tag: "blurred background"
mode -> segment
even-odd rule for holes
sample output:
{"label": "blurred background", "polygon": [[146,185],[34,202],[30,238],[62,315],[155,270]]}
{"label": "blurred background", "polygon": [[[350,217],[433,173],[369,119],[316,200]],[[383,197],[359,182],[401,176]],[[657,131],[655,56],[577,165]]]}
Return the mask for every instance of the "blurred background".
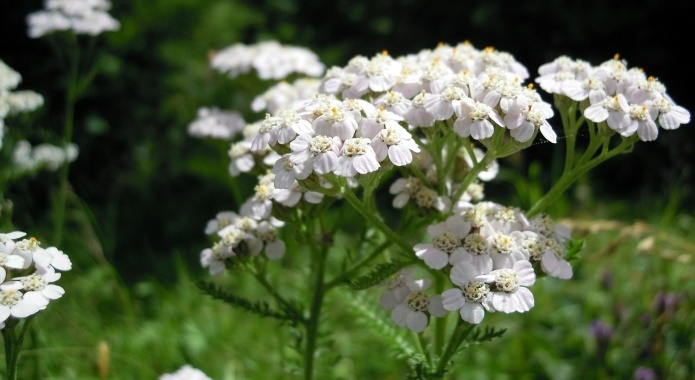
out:
{"label": "blurred background", "polygon": [[[203,233],[206,222],[219,211],[238,209],[231,195],[225,144],[191,138],[185,130],[199,107],[213,106],[241,112],[248,122],[263,118],[249,109],[252,98],[273,83],[246,77],[231,79],[208,67],[209,54],[237,42],[250,44],[269,39],[313,50],[327,66],[343,66],[355,55],[371,56],[386,49],[393,57],[468,39],[477,48],[491,46],[509,53],[526,66],[534,79],[538,67],[564,54],[597,65],[617,55],[662,81],[675,102],[693,112],[695,80],[687,54],[695,4],[689,1],[589,1],[546,0],[529,2],[487,1],[307,1],[115,0],[110,13],[122,23],[120,31],[104,33],[97,40],[100,54],[94,58],[99,71],[89,92],[77,103],[74,140],[81,152],[70,168],[70,182],[76,197],[68,231],[81,238],[66,239],[62,247],[76,265],[65,277],[90,276],[91,283],[117,277],[119,289],[83,290],[83,301],[96,307],[95,316],[126,307],[133,318],[156,318],[173,306],[157,306],[160,299],[198,302],[196,290],[183,280],[206,276],[199,264],[199,252],[210,244]],[[632,376],[636,362],[655,368],[655,378],[686,378],[693,366],[693,285],[692,264],[695,199],[694,192],[695,130],[691,123],[673,131],[661,131],[657,141],[637,144],[633,153],[610,161],[592,172],[553,210],[556,216],[575,218],[580,234],[595,238],[589,247],[600,254],[579,264],[576,278],[561,285],[541,284],[537,303],[559,308],[547,317],[525,315],[499,321],[513,330],[533,326],[530,333],[492,348],[509,366],[496,369],[495,378],[508,378],[504,373],[531,374],[521,378],[574,378],[603,364],[609,369],[604,378]],[[61,70],[47,41],[27,38],[26,15],[43,7],[40,0],[0,0],[0,58],[23,75],[20,87],[41,93],[47,102],[31,118],[31,128],[42,131],[36,138],[59,142],[64,98]],[[537,144],[502,164],[510,170],[485,191],[495,201],[526,205],[536,186],[547,187],[552,176],[552,144]],[[37,231],[50,223],[50,188],[56,186],[59,177],[43,174],[17,184],[6,194],[15,204],[14,221],[18,229]],[[204,324],[185,327],[193,343],[157,363],[123,364],[135,374],[140,366],[154,366],[154,372],[171,371],[176,359],[199,360],[205,353]],[[379,361],[345,369],[344,379],[356,374],[387,378],[396,367],[371,368]],[[495,370],[495,356],[480,354],[471,358],[481,370],[459,378],[485,377]],[[262,366],[242,362],[236,370],[239,378],[262,379]],[[49,361],[44,374],[67,376],[60,366]],[[162,289],[185,288],[189,298],[166,295]],[[514,357],[536,346],[543,347],[520,363]],[[218,378],[228,373],[210,363],[203,366]],[[649,244],[648,236],[657,236],[640,259],[629,258]],[[96,338],[85,333],[80,342],[97,345]],[[83,376],[82,364],[71,363],[74,373]],[[619,367],[620,355],[629,358],[631,366]],[[158,328],[177,328],[173,325],[149,326],[154,337]],[[196,305],[214,315],[216,305]],[[241,177],[237,180],[250,187],[253,179]],[[111,268],[106,272],[89,271],[102,265]],[[613,224],[591,224],[597,219],[611,220]],[[646,223],[636,233],[634,227],[637,220]],[[666,317],[665,295],[671,296]],[[83,327],[99,329],[98,321]],[[657,326],[644,319],[661,319]],[[217,327],[231,329],[232,321]],[[74,298],[69,288],[65,298]]]}

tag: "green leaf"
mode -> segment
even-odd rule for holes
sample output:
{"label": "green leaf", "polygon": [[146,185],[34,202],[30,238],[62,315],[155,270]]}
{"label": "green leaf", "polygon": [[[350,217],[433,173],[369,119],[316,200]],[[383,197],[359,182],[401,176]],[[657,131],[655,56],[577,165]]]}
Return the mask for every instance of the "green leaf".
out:
{"label": "green leaf", "polygon": [[199,281],[196,284],[200,289],[214,298],[221,300],[233,306],[239,307],[247,311],[261,316],[273,318],[285,321],[291,321],[293,324],[297,322],[296,319],[291,317],[291,314],[274,310],[265,302],[259,301],[251,301],[245,298],[228,293],[211,283]]}
{"label": "green leaf", "polygon": [[567,240],[566,245],[567,252],[564,258],[568,261],[579,258],[578,257],[579,252],[584,248],[585,244],[585,240],[581,239],[577,240]]}
{"label": "green leaf", "polygon": [[393,261],[384,263],[377,264],[371,272],[356,279],[356,280],[348,282],[348,286],[354,290],[363,290],[382,283],[385,279],[399,271],[401,269],[413,263],[412,261]]}

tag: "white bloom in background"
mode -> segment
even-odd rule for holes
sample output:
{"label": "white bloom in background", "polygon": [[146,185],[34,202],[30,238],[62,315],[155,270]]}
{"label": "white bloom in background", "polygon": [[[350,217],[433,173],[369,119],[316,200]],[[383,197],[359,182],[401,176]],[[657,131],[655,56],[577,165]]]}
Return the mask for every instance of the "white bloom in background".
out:
{"label": "white bloom in background", "polygon": [[5,99],[9,108],[8,111],[8,115],[33,111],[40,107],[44,104],[44,100],[41,95],[33,91],[23,90],[25,91],[17,91],[9,93]]}
{"label": "white bloom in background", "polygon": [[217,213],[214,219],[209,220],[204,231],[206,235],[211,235],[215,234],[222,229],[229,225],[234,224],[235,221],[241,217],[236,212],[230,211],[223,211]]}
{"label": "white bloom in background", "polygon": [[105,31],[115,31],[120,29],[120,23],[106,12],[111,6],[110,2],[106,0],[45,0],[45,9],[32,13],[27,16],[27,22],[29,26],[28,36],[32,38],[37,38],[58,31],[71,31],[76,34],[87,34],[95,36]]}
{"label": "white bloom in background", "polygon": [[20,74],[9,66],[2,60],[0,58],[0,95],[3,91],[1,90],[8,90],[16,88],[22,79],[21,74]]}
{"label": "white bloom in background", "polygon": [[268,221],[261,221],[253,233],[263,242],[266,256],[271,260],[276,260],[281,258],[285,255],[286,247],[284,241],[279,238],[279,234],[276,227],[272,226]]}
{"label": "white bloom in background", "polygon": [[416,196],[423,186],[421,181],[416,177],[409,177],[405,178],[399,178],[390,185],[389,192],[395,196],[392,202],[393,208],[403,208],[411,198],[417,197]]}
{"label": "white bloom in background", "polygon": [[246,124],[243,118],[238,112],[232,111],[224,111],[214,107],[203,107],[198,109],[196,119],[188,125],[187,131],[191,136],[199,138],[208,138],[226,140],[231,140],[245,128]]}
{"label": "white bloom in background", "polygon": [[218,51],[210,61],[211,67],[222,73],[227,73],[231,78],[256,70],[258,77],[262,79],[282,79],[293,73],[299,73],[317,77],[323,73],[325,66],[321,63],[316,54],[305,48],[287,45],[282,45],[276,41],[267,41],[249,45],[237,43]]}
{"label": "white bloom in background", "polygon": [[529,261],[524,260],[515,262],[513,268],[506,268],[494,270],[488,274],[478,275],[474,280],[489,283],[492,291],[492,307],[497,311],[508,313],[529,311],[534,305],[534,299],[533,295],[527,287],[535,283],[536,276]]}
{"label": "white bloom in background", "polygon": [[449,311],[454,311],[459,310],[460,315],[463,320],[470,323],[477,324],[483,320],[485,314],[485,310],[494,311],[492,303],[492,294],[490,291],[490,286],[484,282],[476,279],[479,276],[487,274],[491,271],[491,262],[487,265],[479,262],[477,263],[459,262],[453,266],[450,274],[450,278],[453,283],[459,287],[446,290],[442,294],[443,307]]}
{"label": "white bloom in background", "polygon": [[268,219],[272,210],[272,201],[277,190],[274,188],[274,179],[275,175],[272,172],[259,177],[259,183],[254,187],[255,194],[244,203],[241,208],[241,212],[243,215],[247,215],[257,220],[261,220]]}
{"label": "white bloom in background", "polygon": [[313,95],[318,93],[320,81],[315,78],[301,78],[294,81],[292,84],[282,81],[271,87],[265,92],[254,99],[251,105],[251,109],[255,112],[260,112],[264,110],[272,114],[274,114],[281,109],[286,108],[294,108],[312,97]]}
{"label": "white bloom in background", "polygon": [[429,297],[424,292],[430,285],[430,281],[424,280],[407,282],[407,286],[410,291],[403,301],[394,307],[391,313],[392,320],[400,327],[406,327],[417,333],[424,331],[428,324],[428,314],[437,317],[443,317],[447,311],[443,308],[441,296],[437,295]]}
{"label": "white bloom in background", "polygon": [[570,279],[573,275],[573,271],[571,266],[568,261],[564,258],[566,251],[565,247],[556,240],[551,238],[545,238],[542,240],[543,254],[541,258],[541,269],[550,276],[562,279]]}
{"label": "white bloom in background", "polygon": [[322,193],[314,191],[310,191],[300,186],[298,182],[294,181],[290,187],[286,189],[276,189],[274,200],[281,205],[288,207],[293,207],[299,203],[302,199],[309,204],[320,204],[324,196]]}
{"label": "white bloom in background", "polygon": [[213,380],[200,370],[195,368],[188,364],[186,364],[173,373],[163,374],[157,380]]}
{"label": "white bloom in background", "polygon": [[48,144],[42,144],[32,147],[30,143],[24,139],[16,143],[15,149],[12,154],[12,162],[16,170],[20,171],[34,171],[42,169],[46,169],[52,171],[56,170],[66,163],[72,162],[78,157],[79,150],[76,144],[70,144],[65,148]]}
{"label": "white bloom in background", "polygon": [[232,144],[231,145],[228,154],[231,160],[228,169],[231,176],[235,177],[242,173],[248,173],[255,165],[255,159],[251,151],[251,141],[243,140]]}
{"label": "white bloom in background", "polygon": [[409,283],[418,281],[412,278],[414,272],[413,268],[404,268],[394,275],[393,278],[387,280],[382,284],[387,288],[380,297],[380,305],[386,310],[393,310],[398,305],[402,303],[410,293],[411,291],[408,285]]}
{"label": "white bloom in background", "polygon": [[335,174],[346,177],[353,177],[359,174],[366,174],[378,170],[380,166],[375,153],[370,144],[370,140],[366,138],[350,138],[344,142],[338,159],[337,166],[335,170]]}
{"label": "white bloom in background", "polygon": [[225,245],[222,241],[214,242],[213,247],[204,249],[201,253],[201,266],[208,269],[211,276],[218,276],[223,274],[226,267],[225,260],[234,256],[234,252]]}
{"label": "white bloom in background", "polygon": [[413,247],[417,257],[423,260],[427,266],[437,270],[444,268],[449,263],[450,255],[458,255],[462,247],[461,242],[471,230],[471,224],[467,222],[460,215],[452,215],[446,219],[446,221],[429,226],[427,230],[428,234],[432,237],[431,243],[417,244]]}

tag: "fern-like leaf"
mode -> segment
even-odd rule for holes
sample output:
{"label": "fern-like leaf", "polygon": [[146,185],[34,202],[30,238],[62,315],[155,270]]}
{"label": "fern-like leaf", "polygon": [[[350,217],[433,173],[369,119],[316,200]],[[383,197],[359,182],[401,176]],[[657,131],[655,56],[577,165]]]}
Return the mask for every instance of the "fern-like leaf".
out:
{"label": "fern-like leaf", "polygon": [[413,263],[412,261],[394,261],[377,264],[371,272],[347,283],[349,287],[354,290],[363,290],[382,283],[385,279],[399,271],[401,269]]}
{"label": "fern-like leaf", "polygon": [[502,336],[507,330],[506,328],[498,329],[494,327],[486,326],[483,332],[480,328],[476,328],[472,333],[465,341],[469,344],[478,344],[486,341],[490,341],[494,339]]}
{"label": "fern-like leaf", "polygon": [[349,308],[358,316],[358,320],[366,325],[382,337],[385,342],[390,345],[396,357],[400,359],[409,358],[416,362],[424,362],[424,358],[418,353],[416,348],[406,335],[406,330],[399,327],[391,321],[384,318],[385,311],[367,300],[363,297],[348,291],[342,291],[343,299],[353,307]]}
{"label": "fern-like leaf", "polygon": [[241,308],[247,311],[262,316],[287,321],[294,323],[296,322],[295,318],[292,318],[290,314],[272,309],[266,302],[260,301],[253,301],[229,293],[214,285],[214,284],[203,281],[199,281],[195,284],[203,291],[214,298],[223,301],[228,304]]}

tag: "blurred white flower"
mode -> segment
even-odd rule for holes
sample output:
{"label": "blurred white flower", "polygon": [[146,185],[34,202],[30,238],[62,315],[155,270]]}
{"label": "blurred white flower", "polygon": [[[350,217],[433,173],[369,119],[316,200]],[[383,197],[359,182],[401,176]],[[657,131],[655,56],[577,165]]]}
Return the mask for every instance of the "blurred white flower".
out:
{"label": "blurred white flower", "polygon": [[316,77],[322,74],[325,68],[316,54],[305,48],[287,45],[283,45],[276,41],[266,41],[251,45],[236,43],[217,52],[211,60],[210,64],[212,68],[231,77],[235,77],[250,72],[253,68],[260,79],[282,79],[293,73],[298,73]]}
{"label": "blurred white flower", "polygon": [[29,26],[28,35],[32,38],[38,38],[57,31],[71,31],[76,34],[86,34],[95,36],[105,31],[115,31],[120,29],[120,23],[106,12],[110,9],[111,3],[107,0],[45,0],[45,9],[31,13],[27,17],[27,22]]}
{"label": "blurred white flower", "polygon": [[172,373],[164,374],[160,376],[158,380],[213,380],[207,376],[204,372],[191,366],[187,364]]}

